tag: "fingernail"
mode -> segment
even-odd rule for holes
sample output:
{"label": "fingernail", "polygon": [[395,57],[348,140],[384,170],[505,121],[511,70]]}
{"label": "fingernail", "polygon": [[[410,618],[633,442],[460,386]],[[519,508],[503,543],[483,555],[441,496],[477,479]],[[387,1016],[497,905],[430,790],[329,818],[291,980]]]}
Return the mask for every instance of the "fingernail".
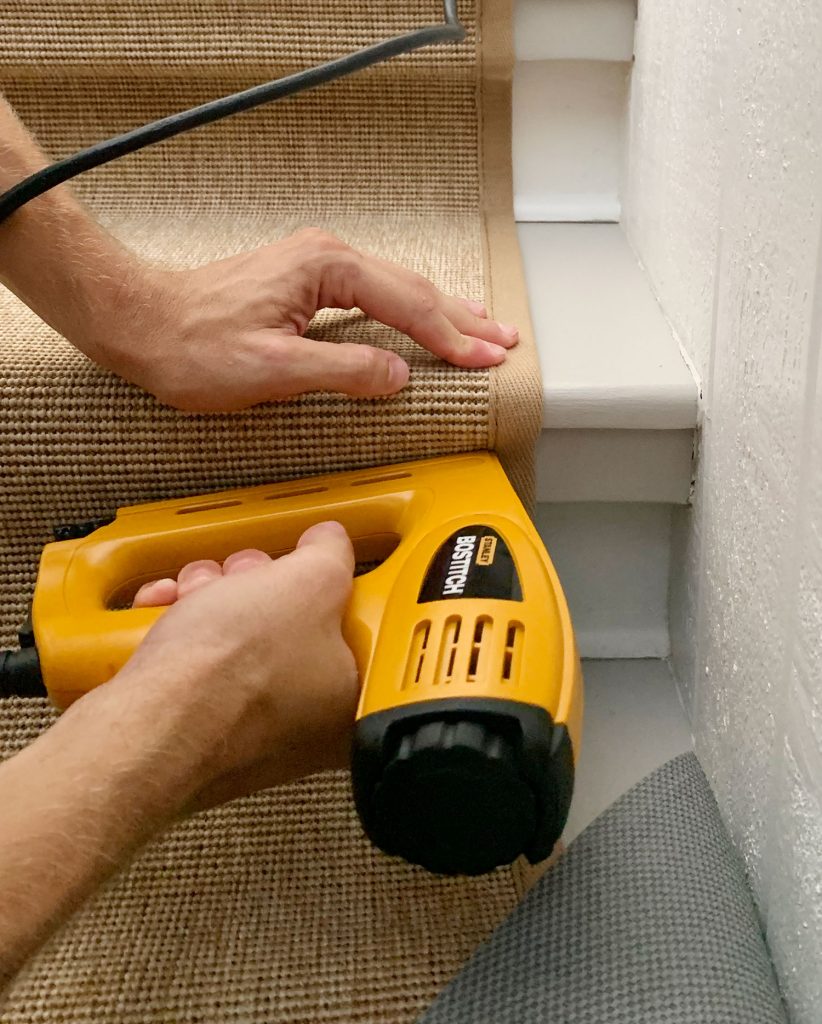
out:
{"label": "fingernail", "polygon": [[506,349],[499,345],[480,339],[473,339],[481,345],[486,356],[489,365],[494,365],[503,362],[506,358]]}
{"label": "fingernail", "polygon": [[323,520],[307,528],[300,537],[297,543],[297,548],[310,544],[321,538],[324,534],[330,536],[347,536],[347,532],[340,522],[334,520]]}
{"label": "fingernail", "polygon": [[513,340],[519,339],[519,332],[518,328],[512,325],[508,325],[498,322],[498,325],[504,333]]}
{"label": "fingernail", "polygon": [[185,584],[189,586],[211,581],[216,578],[215,574],[205,570],[190,574]]}
{"label": "fingernail", "polygon": [[331,537],[335,536],[340,537],[348,537],[347,531],[341,523],[335,520],[326,520],[316,524],[310,528],[311,532],[316,536],[318,534],[324,534]]}
{"label": "fingernail", "polygon": [[317,524],[317,527],[325,530],[330,533],[335,533],[346,536],[347,532],[344,526],[337,520],[327,520]]}
{"label": "fingernail", "polygon": [[388,365],[388,385],[392,392],[402,389],[408,382],[410,373],[409,368],[403,359],[395,354],[391,353]]}
{"label": "fingernail", "polygon": [[470,310],[476,315],[482,317],[487,316],[487,307],[481,302],[476,300],[468,299],[467,302]]}

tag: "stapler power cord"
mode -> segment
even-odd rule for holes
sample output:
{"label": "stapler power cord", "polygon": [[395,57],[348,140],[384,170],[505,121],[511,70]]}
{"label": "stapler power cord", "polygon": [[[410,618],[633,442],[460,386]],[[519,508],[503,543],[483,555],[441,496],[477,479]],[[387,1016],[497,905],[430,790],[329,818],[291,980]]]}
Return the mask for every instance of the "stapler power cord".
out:
{"label": "stapler power cord", "polygon": [[372,45],[328,62],[203,104],[168,116],[88,147],[33,173],[0,196],[0,224],[32,199],[86,171],[191,130],[357,72],[370,66],[429,45],[460,42],[466,32],[458,17],[457,0],[443,0],[444,21],[440,24],[426,26]]}

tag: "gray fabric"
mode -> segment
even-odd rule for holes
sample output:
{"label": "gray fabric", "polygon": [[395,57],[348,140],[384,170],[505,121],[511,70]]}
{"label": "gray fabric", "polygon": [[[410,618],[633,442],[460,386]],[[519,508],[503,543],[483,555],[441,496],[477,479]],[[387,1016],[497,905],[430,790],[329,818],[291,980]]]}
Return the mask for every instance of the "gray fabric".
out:
{"label": "gray fabric", "polygon": [[712,793],[695,757],[688,753],[669,762],[631,790],[583,832],[554,870],[545,876],[431,1006],[417,1024],[741,1024],[786,1024],[787,1020],[744,872],[721,820]]}

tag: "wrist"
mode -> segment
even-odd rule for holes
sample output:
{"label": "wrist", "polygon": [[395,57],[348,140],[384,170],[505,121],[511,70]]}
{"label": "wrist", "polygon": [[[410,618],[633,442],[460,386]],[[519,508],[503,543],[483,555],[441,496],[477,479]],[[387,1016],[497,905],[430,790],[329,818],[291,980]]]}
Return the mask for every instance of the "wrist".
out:
{"label": "wrist", "polygon": [[149,351],[155,339],[141,332],[141,324],[150,323],[166,300],[162,283],[162,273],[143,262],[132,253],[118,246],[100,259],[96,273],[88,266],[69,283],[73,295],[64,307],[65,312],[59,324],[51,323],[67,340],[97,364],[132,381],[139,377],[143,368],[150,360]]}
{"label": "wrist", "polygon": [[92,691],[69,708],[62,719],[75,716],[73,726],[81,735],[97,737],[95,761],[111,770],[135,825],[147,834],[162,828],[183,814],[195,795],[211,779],[211,763],[220,739],[198,713],[193,701],[179,699],[178,687],[166,685],[170,680],[150,678],[126,668],[107,684]]}
{"label": "wrist", "polygon": [[[257,789],[288,781],[326,766],[327,749],[319,750],[306,734],[295,737],[290,730],[289,698],[284,699],[286,678],[272,666],[261,667],[258,656],[244,657],[231,642],[204,643],[197,649],[155,635],[147,639],[120,673],[109,683],[93,692],[110,702],[112,716],[127,708],[134,714],[131,729],[141,745],[152,742],[156,755],[164,761],[162,771],[172,816],[183,816]],[[264,781],[257,780],[259,764],[265,763]],[[150,764],[142,769],[151,777]]]}
{"label": "wrist", "polygon": [[0,280],[49,325],[93,361],[133,380],[147,357],[142,354],[141,320],[151,322],[162,299],[164,273],[144,262],[95,221],[70,192],[58,188],[18,211],[2,228],[0,259]]}

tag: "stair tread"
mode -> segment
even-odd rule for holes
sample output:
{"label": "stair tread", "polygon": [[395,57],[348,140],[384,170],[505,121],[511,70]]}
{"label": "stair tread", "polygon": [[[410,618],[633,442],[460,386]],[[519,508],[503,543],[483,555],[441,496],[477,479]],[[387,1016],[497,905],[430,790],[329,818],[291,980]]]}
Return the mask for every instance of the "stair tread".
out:
{"label": "stair tread", "polygon": [[[347,4],[344,21],[334,0],[291,0],[272,13],[270,0],[155,0],[151,3],[114,3],[108,0],[7,0],[0,26],[0,68],[32,68],[39,73],[61,67],[87,74],[149,70],[168,76],[197,67],[208,68],[268,67],[277,71],[314,64],[405,32],[442,21],[441,0],[399,0],[390,4],[374,4],[365,0],[352,0]],[[472,67],[475,61],[474,46],[456,46],[448,59]],[[420,67],[438,63],[437,47],[412,56]]]}
{"label": "stair tread", "polygon": [[542,364],[544,387],[544,428],[670,430],[694,429],[697,422],[697,385],[619,224],[593,224],[525,223],[518,226],[536,338]]}

